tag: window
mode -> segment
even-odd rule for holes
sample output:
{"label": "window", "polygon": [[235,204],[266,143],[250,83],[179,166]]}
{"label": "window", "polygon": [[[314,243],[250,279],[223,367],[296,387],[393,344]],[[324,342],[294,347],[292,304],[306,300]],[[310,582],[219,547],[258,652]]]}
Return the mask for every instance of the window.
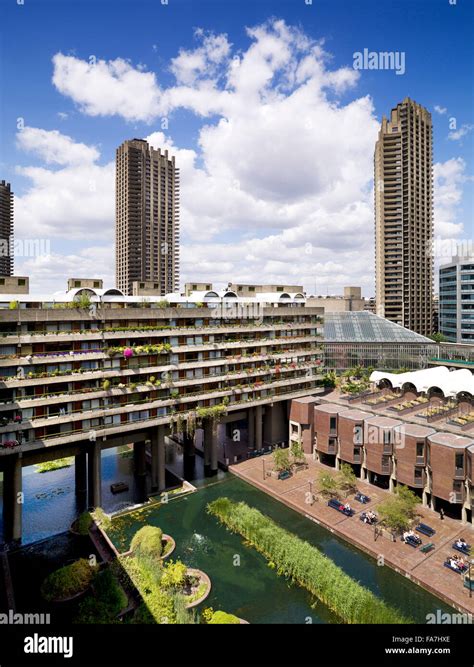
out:
{"label": "window", "polygon": [[81,281],[74,281],[74,287],[77,288],[81,287]]}
{"label": "window", "polygon": [[330,430],[332,431],[336,430],[337,424],[337,419],[335,416],[331,416],[330,419]]}
{"label": "window", "polygon": [[361,424],[359,424],[354,427],[353,436],[353,441],[355,445],[362,445],[363,443],[363,429]]}
{"label": "window", "polygon": [[98,281],[94,281],[93,283],[93,287],[96,288],[100,288],[100,282]]}
{"label": "window", "polygon": [[0,285],[5,285],[5,280],[4,278],[0,278]]}
{"label": "window", "polygon": [[27,280],[19,278],[21,279],[18,279],[18,286],[24,286],[26,285],[26,281]]}
{"label": "window", "polygon": [[250,292],[255,292],[255,287],[253,286],[249,286],[249,288],[248,288]]}
{"label": "window", "polygon": [[416,457],[419,458],[423,458],[424,456],[424,442],[417,442],[416,445]]}
{"label": "window", "polygon": [[455,455],[455,465],[456,469],[464,469],[464,454],[462,453],[460,453]]}
{"label": "window", "polygon": [[386,445],[390,445],[391,443],[391,431],[389,430],[383,430],[383,444]]}

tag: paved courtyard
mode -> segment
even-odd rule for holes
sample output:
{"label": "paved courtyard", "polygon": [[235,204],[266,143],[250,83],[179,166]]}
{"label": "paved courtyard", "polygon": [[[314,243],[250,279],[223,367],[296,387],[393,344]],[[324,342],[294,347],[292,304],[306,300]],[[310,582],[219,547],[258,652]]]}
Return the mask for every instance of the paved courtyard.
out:
{"label": "paved courtyard", "polygon": [[460,611],[474,614],[474,593],[470,599],[468,589],[464,587],[462,576],[443,566],[446,557],[453,552],[451,545],[457,537],[463,536],[469,544],[474,544],[474,531],[471,525],[467,526],[456,520],[446,517],[442,521],[437,513],[420,505],[418,512],[420,520],[437,531],[433,538],[422,537],[423,544],[434,543],[435,548],[426,554],[400,541],[393,542],[388,534],[379,535],[376,539],[374,528],[360,521],[360,513],[368,509],[377,510],[377,505],[390,493],[366,482],[358,480],[358,490],[370,497],[372,501],[364,506],[356,501],[353,493],[344,498],[357,513],[352,517],[348,517],[327,506],[327,501],[319,495],[316,481],[321,470],[335,473],[334,469],[313,461],[311,457],[307,457],[308,467],[293,474],[289,479],[280,480],[268,474],[273,469],[272,455],[266,455],[230,466],[229,471],[265,492],[376,558],[383,556],[385,564],[408,577]]}

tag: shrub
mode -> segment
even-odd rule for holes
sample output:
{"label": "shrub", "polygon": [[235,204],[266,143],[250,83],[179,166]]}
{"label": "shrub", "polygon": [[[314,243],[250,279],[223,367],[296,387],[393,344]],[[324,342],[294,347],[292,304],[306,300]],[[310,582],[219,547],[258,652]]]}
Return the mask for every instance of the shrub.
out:
{"label": "shrub", "polygon": [[207,622],[210,624],[240,624],[240,619],[234,615],[223,611],[217,611],[213,613],[211,619]]}
{"label": "shrub", "polygon": [[80,559],[70,565],[65,566],[57,570],[48,576],[44,581],[41,587],[41,592],[44,598],[48,601],[67,599],[86,590],[90,585],[94,577],[98,570],[98,566],[93,566],[85,559]]}
{"label": "shrub", "polygon": [[112,525],[112,521],[109,515],[108,516],[102,508],[99,507],[94,509],[94,510],[91,514],[94,520],[100,525],[103,530],[107,530],[111,528]]}
{"label": "shrub", "polygon": [[310,544],[282,528],[269,518],[242,502],[236,503],[222,496],[207,506],[208,512],[215,516],[233,532],[240,534],[246,541],[275,565],[277,573],[307,589],[345,622],[352,623],[378,624],[383,623],[412,623],[396,609],[390,607],[366,588],[350,577],[331,560]]}
{"label": "shrub", "polygon": [[209,623],[212,618],[214,614],[214,609],[211,607],[207,607],[202,611],[201,616],[201,621],[204,623]]}
{"label": "shrub", "polygon": [[72,466],[74,462],[73,457],[68,457],[66,458],[58,459],[51,461],[40,463],[35,466],[37,472],[44,473]]}
{"label": "shrub", "polygon": [[107,379],[103,381],[102,386],[103,390],[108,391],[110,388],[111,384],[110,380]]}
{"label": "shrub", "polygon": [[161,529],[153,526],[148,525],[141,528],[134,536],[131,543],[131,549],[136,553],[137,557],[148,557],[157,559],[161,558],[163,550],[162,539],[163,541],[163,533]]}
{"label": "shrub", "polygon": [[93,520],[91,514],[88,512],[83,512],[77,519],[74,524],[74,529],[81,535],[87,535],[92,524]]}
{"label": "shrub", "polygon": [[115,623],[119,622],[117,616],[121,610],[127,606],[128,599],[122,588],[118,583],[109,567],[95,577],[93,587],[95,592],[87,596],[79,605],[78,614],[75,620],[76,623],[107,624]]}
{"label": "shrub", "polygon": [[140,606],[134,618],[134,623],[138,622],[142,623],[175,624],[177,621],[172,598],[168,593],[160,587],[159,581],[157,575],[156,568],[152,569],[144,559],[130,558],[120,558],[120,562],[143,599],[144,607]]}
{"label": "shrub", "polygon": [[94,579],[94,593],[96,598],[106,605],[112,614],[117,615],[127,604],[128,600],[121,586],[119,585],[109,566]]}
{"label": "shrub", "polygon": [[180,561],[175,562],[171,561],[165,565],[163,569],[163,574],[161,580],[161,584],[164,589],[168,588],[179,589],[183,587],[186,581],[186,576],[187,568],[185,564]]}

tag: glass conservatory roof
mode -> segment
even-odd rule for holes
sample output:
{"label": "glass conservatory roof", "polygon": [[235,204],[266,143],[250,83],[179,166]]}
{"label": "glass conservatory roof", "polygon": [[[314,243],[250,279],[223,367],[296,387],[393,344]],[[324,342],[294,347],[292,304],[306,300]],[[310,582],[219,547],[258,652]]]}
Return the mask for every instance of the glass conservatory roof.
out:
{"label": "glass conservatory roof", "polygon": [[391,343],[434,343],[429,339],[423,336],[368,311],[359,311],[347,312],[324,313],[324,341],[329,342],[339,342],[343,343],[358,342],[373,343],[378,342]]}

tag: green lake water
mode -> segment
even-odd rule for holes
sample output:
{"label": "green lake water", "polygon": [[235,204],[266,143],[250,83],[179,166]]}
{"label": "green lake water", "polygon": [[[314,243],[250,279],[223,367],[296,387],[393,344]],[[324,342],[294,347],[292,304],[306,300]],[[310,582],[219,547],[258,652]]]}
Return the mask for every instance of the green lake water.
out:
{"label": "green lake water", "polygon": [[136,531],[145,524],[157,526],[176,540],[176,549],[172,557],[204,571],[210,576],[212,583],[211,595],[200,607],[210,606],[230,612],[253,623],[339,623],[338,618],[303,589],[289,583],[268,567],[266,560],[251,547],[246,547],[240,537],[229,532],[205,511],[207,503],[223,495],[238,501],[242,500],[269,516],[281,526],[311,543],[329,557],[347,573],[389,604],[396,607],[419,623],[426,623],[426,615],[437,610],[450,611],[448,606],[388,567],[379,567],[373,559],[309,520],[248,484],[229,474],[219,481],[203,486],[196,492],[153,508],[116,518],[109,535],[119,549],[125,551]]}

